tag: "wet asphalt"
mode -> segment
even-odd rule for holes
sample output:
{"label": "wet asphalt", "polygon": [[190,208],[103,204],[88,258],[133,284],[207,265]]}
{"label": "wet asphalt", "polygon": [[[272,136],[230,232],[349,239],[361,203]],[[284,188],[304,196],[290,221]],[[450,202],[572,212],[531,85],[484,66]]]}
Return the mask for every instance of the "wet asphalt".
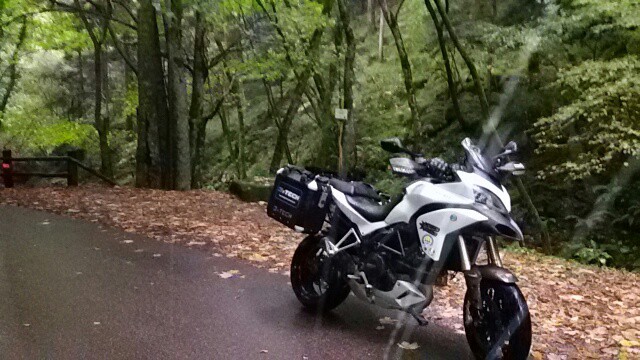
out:
{"label": "wet asphalt", "polygon": [[[375,308],[350,296],[347,301],[329,314],[322,316],[304,311],[290,288],[288,277],[257,268],[239,260],[213,256],[206,251],[169,244],[98,225],[94,223],[11,206],[0,206],[0,359],[366,359],[471,359],[465,336],[436,325],[418,327],[411,318],[402,326],[385,325],[385,329],[377,330],[380,318],[387,316],[396,319],[400,313]],[[418,350],[404,350],[396,345],[403,340],[419,344]],[[224,280],[218,274],[236,269],[240,273]]]}

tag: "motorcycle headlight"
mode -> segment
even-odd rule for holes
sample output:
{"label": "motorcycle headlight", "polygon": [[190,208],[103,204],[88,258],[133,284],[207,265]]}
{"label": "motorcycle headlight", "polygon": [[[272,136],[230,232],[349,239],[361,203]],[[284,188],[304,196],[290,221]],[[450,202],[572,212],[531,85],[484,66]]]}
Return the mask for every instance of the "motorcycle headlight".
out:
{"label": "motorcycle headlight", "polygon": [[474,186],[473,193],[474,191],[474,198],[476,203],[484,205],[493,210],[497,211],[501,213],[508,213],[508,211],[502,202],[495,194],[488,190],[484,188],[478,186]]}

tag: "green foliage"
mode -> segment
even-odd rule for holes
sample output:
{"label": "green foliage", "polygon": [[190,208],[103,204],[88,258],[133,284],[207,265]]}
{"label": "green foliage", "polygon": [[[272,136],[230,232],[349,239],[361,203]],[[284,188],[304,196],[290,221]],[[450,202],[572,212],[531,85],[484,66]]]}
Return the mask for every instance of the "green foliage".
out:
{"label": "green foliage", "polygon": [[[215,16],[224,31],[232,34],[241,31],[252,44],[256,51],[247,51],[241,61],[232,62],[228,65],[231,70],[242,75],[246,79],[265,79],[269,81],[285,78],[293,71],[300,71],[311,63],[317,60],[308,56],[309,41],[316,29],[324,29],[333,25],[333,20],[322,13],[323,5],[318,2],[309,0],[285,1],[226,0],[220,3],[219,11]],[[268,19],[271,30],[269,34],[265,34],[264,29],[256,26],[251,19],[256,16],[264,16]]]}
{"label": "green foliage", "polygon": [[579,65],[560,72],[558,80],[550,86],[558,90],[568,104],[559,108],[552,116],[540,119],[533,127],[539,144],[538,153],[548,155],[559,160],[553,161],[543,170],[539,172],[539,177],[567,176],[574,180],[581,179],[625,166],[628,158],[640,156],[640,101],[640,59],[634,55],[609,61],[587,61]]}
{"label": "green foliage", "polygon": [[71,14],[59,13],[43,13],[33,17],[33,25],[30,34],[32,39],[31,46],[33,50],[43,49],[46,50],[60,50],[73,53],[91,48],[91,42],[87,33],[83,31],[82,26],[77,17]]}
{"label": "green foliage", "polygon": [[590,240],[586,245],[579,243],[568,243],[562,251],[567,255],[582,263],[589,264],[593,264],[602,266],[606,265],[613,257],[599,245],[595,240]]}
{"label": "green foliage", "polygon": [[0,142],[9,148],[19,149],[23,154],[28,153],[47,153],[59,146],[66,145],[87,149],[91,149],[91,143],[97,135],[94,128],[90,125],[77,123],[61,120],[54,121],[48,120],[46,121],[34,120],[30,118],[13,118],[9,115],[5,120],[3,132],[0,136]]}

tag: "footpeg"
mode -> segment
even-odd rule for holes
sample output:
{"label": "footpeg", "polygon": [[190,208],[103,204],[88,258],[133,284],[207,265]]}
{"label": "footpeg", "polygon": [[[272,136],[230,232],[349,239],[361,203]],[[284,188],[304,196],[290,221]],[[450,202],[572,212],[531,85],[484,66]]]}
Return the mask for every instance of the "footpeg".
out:
{"label": "footpeg", "polygon": [[409,314],[411,314],[417,322],[418,322],[419,326],[424,326],[428,325],[429,321],[420,314],[418,314],[415,310],[411,309],[410,311],[409,309]]}

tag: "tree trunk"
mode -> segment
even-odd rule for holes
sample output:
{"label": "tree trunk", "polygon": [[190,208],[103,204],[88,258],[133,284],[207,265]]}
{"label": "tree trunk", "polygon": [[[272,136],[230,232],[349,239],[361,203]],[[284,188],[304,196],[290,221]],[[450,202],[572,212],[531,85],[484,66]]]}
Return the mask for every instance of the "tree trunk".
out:
{"label": "tree trunk", "polygon": [[92,44],[94,53],[94,126],[98,134],[101,163],[101,172],[108,177],[113,177],[113,169],[110,150],[108,140],[110,125],[108,116],[103,116],[102,112],[104,84],[108,79],[103,63],[103,46],[106,35],[107,24],[103,23],[102,27],[96,32],[95,26],[89,21],[79,0],[75,0],[75,5],[80,9],[78,14],[88,34]]}
{"label": "tree trunk", "polygon": [[17,43],[11,58],[8,70],[9,76],[9,81],[2,97],[0,101],[0,129],[2,126],[2,119],[10,98],[17,82],[19,75],[17,68],[18,63],[19,59],[19,53],[24,44],[26,38],[27,24],[27,18],[25,15],[23,18],[21,27]]}
{"label": "tree trunk", "polygon": [[204,85],[205,81],[208,76],[208,71],[205,57],[206,43],[206,31],[201,12],[197,11],[195,15],[195,26],[193,74],[190,109],[189,113],[190,133],[191,164],[192,182],[191,184],[192,188],[200,187],[202,180],[202,167],[201,160],[202,149],[206,135],[206,121],[203,117],[203,111]]}
{"label": "tree trunk", "polygon": [[[128,65],[124,64],[123,66],[124,72],[124,82],[125,94],[128,94],[133,89],[135,89],[136,83],[136,76],[134,72],[130,69]],[[135,120],[135,116],[132,114],[127,114],[125,120],[125,128],[128,132],[127,139],[131,141],[134,139],[133,134],[136,130]]]}
{"label": "tree trunk", "polygon": [[377,30],[376,15],[376,11],[375,0],[367,0],[367,11],[369,26],[369,30],[373,33],[375,34]]}
{"label": "tree trunk", "polygon": [[226,109],[225,105],[222,105],[219,112],[219,116],[221,121],[221,126],[226,142],[231,162],[236,155],[236,152],[233,145],[233,139],[231,131],[229,127]]}
{"label": "tree trunk", "polygon": [[247,177],[246,170],[245,138],[244,115],[244,96],[242,83],[240,79],[236,79],[231,88],[231,92],[234,98],[234,102],[236,107],[238,123],[238,136],[237,140],[238,156],[238,174],[240,181]]}
{"label": "tree trunk", "polygon": [[343,93],[344,98],[343,107],[348,110],[348,118],[345,126],[346,134],[343,134],[347,141],[344,147],[346,151],[346,156],[344,156],[343,170],[345,175],[352,169],[355,162],[354,157],[355,147],[354,124],[354,99],[353,88],[355,81],[355,75],[354,70],[356,50],[356,42],[353,30],[351,26],[351,22],[349,11],[344,0],[337,0],[341,26],[344,31],[346,48],[344,65],[343,86]]}
{"label": "tree trunk", "polygon": [[78,58],[78,80],[79,94],[77,95],[78,101],[78,109],[77,114],[78,118],[84,117],[85,113],[84,105],[85,91],[84,63],[84,58],[81,50],[77,50]]}
{"label": "tree trunk", "polygon": [[402,69],[405,88],[407,95],[407,102],[411,112],[410,126],[412,130],[413,136],[418,136],[419,128],[418,119],[419,121],[419,115],[416,98],[411,66],[397,21],[396,15],[389,8],[387,0],[378,0],[385,20],[392,33],[398,54]]}
{"label": "tree trunk", "polygon": [[103,116],[102,111],[103,99],[103,83],[105,79],[105,73],[102,60],[103,54],[102,44],[100,43],[94,45],[94,55],[95,95],[94,99],[95,103],[94,108],[94,125],[98,133],[101,164],[100,170],[102,174],[110,178],[113,178],[113,169],[110,149],[108,139],[110,128],[110,122],[108,116]]}
{"label": "tree trunk", "polygon": [[173,156],[171,164],[172,175],[171,188],[182,191],[191,189],[191,161],[189,120],[187,100],[187,86],[185,72],[185,56],[182,47],[182,24],[183,8],[181,0],[167,0],[167,9],[171,9],[172,15],[167,23],[169,31],[167,39],[168,59],[167,65],[168,71],[168,94],[170,110],[170,152]]}
{"label": "tree trunk", "polygon": [[469,70],[473,80],[475,89],[478,95],[482,111],[482,115],[485,120],[489,118],[489,107],[481,80],[477,72],[475,65],[462,46],[454,30],[446,13],[440,4],[440,0],[434,0],[436,6],[443,22],[448,32],[453,43],[463,59]]}
{"label": "tree trunk", "polygon": [[446,71],[448,87],[455,115],[462,129],[466,129],[467,125],[465,122],[460,109],[457,94],[457,86],[453,79],[453,75],[444,37],[442,25],[438,19],[436,12],[430,2],[432,0],[425,0],[425,4],[432,19],[437,33],[438,41],[445,67]]}
{"label": "tree trunk", "polygon": [[384,17],[382,14],[382,10],[380,10],[380,12],[379,21],[380,21],[378,29],[378,58],[381,63],[384,59],[383,45],[384,41]]}
{"label": "tree trunk", "polygon": [[168,141],[168,111],[160,46],[156,11],[151,0],[141,0],[138,15],[138,101],[138,144],[136,156],[136,186],[158,188],[168,188],[170,183],[170,170],[168,158],[166,152]]}

